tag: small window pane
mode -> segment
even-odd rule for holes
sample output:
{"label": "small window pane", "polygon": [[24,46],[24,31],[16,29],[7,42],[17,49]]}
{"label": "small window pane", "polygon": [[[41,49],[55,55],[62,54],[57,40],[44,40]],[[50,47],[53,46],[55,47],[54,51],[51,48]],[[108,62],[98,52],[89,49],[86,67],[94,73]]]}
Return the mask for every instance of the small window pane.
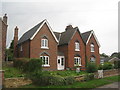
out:
{"label": "small window pane", "polygon": [[64,58],[61,58],[61,65],[64,65]]}
{"label": "small window pane", "polygon": [[58,59],[58,63],[60,64],[60,59]]}

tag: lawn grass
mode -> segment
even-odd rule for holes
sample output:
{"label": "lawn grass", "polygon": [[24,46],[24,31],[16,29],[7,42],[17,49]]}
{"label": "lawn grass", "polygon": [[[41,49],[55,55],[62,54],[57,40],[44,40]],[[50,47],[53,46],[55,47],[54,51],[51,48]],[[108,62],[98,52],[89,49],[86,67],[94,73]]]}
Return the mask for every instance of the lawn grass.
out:
{"label": "lawn grass", "polygon": [[30,84],[32,85],[27,85],[20,88],[96,88],[100,86],[101,86],[112,83],[118,81],[120,81],[118,78],[120,78],[120,74],[119,76],[114,76],[108,77],[101,79],[95,79],[90,81],[82,82],[76,82],[72,85],[69,85],[65,86],[67,85],[63,86],[37,86]]}
{"label": "lawn grass", "polygon": [[18,77],[24,77],[25,74],[20,70],[14,67],[6,66],[5,67],[4,65],[3,70],[5,70],[4,75],[5,78],[9,78]]}

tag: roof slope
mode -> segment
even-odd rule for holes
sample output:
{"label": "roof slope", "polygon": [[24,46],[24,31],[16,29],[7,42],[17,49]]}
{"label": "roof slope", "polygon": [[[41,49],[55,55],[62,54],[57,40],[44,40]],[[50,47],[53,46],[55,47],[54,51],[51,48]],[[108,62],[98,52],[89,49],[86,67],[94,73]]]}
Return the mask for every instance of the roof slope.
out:
{"label": "roof slope", "polygon": [[55,32],[54,33],[57,38],[59,42],[59,46],[60,45],[68,44],[74,34],[77,30],[78,29],[72,28],[74,29],[66,30],[66,31],[61,33]]}
{"label": "roof slope", "polygon": [[86,43],[92,31],[93,30],[89,31],[86,32],[82,33],[81,34],[82,38],[84,42],[85,43]]}
{"label": "roof slope", "polygon": [[19,40],[18,43],[19,44],[30,39],[38,29],[42,24],[45,20],[44,20],[38,24],[25,33],[23,35]]}

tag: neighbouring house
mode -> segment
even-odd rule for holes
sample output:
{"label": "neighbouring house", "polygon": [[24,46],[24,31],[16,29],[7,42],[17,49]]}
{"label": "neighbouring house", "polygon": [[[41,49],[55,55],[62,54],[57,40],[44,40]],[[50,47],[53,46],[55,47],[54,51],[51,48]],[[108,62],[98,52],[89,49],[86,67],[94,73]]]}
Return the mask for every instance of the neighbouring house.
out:
{"label": "neighbouring house", "polygon": [[65,30],[64,32],[53,32],[53,31],[49,24],[47,20],[46,19],[44,20],[29,30],[25,33],[24,33],[22,37],[18,40],[18,27],[15,28],[14,39],[14,56],[17,58],[41,58],[43,61],[43,69],[46,70],[64,70],[69,68],[72,69],[76,66],[81,68],[81,70],[85,70],[86,60],[85,56],[89,58],[87,59],[91,62],[96,62],[96,64],[100,64],[100,62],[99,49],[100,45],[93,31],[89,31],[89,35],[88,32],[82,33],[80,31],[78,27],[74,27],[73,29],[72,25],[68,25]]}
{"label": "neighbouring house", "polygon": [[7,26],[8,28],[7,21],[7,14],[6,14],[2,17],[4,18],[0,18],[0,30],[1,28],[0,33],[0,39],[1,37],[0,42],[0,60],[2,57],[2,60],[0,61],[4,62],[6,57],[5,58],[6,54],[5,55],[6,48],[6,44],[7,30]]}
{"label": "neighbouring house", "polygon": [[117,57],[114,57],[110,58],[108,62],[114,63],[116,61],[120,61],[120,59]]}
{"label": "neighbouring house", "polygon": [[85,50],[86,60],[90,61],[91,62],[96,62],[97,65],[100,64],[100,56],[99,51],[100,45],[98,40],[93,30],[86,32],[81,34],[84,42],[85,44]]}

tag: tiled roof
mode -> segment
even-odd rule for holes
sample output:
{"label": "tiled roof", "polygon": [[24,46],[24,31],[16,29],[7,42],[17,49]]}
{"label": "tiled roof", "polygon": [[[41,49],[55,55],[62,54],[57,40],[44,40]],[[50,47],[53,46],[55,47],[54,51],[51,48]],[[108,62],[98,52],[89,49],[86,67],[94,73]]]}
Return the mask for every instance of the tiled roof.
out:
{"label": "tiled roof", "polygon": [[84,42],[85,43],[86,43],[90,35],[92,30],[90,31],[86,31],[88,32],[81,33],[82,38]]}
{"label": "tiled roof", "polygon": [[44,21],[44,20],[38,24],[25,33],[23,35],[19,40],[18,43],[19,44],[30,39],[38,29]]}

